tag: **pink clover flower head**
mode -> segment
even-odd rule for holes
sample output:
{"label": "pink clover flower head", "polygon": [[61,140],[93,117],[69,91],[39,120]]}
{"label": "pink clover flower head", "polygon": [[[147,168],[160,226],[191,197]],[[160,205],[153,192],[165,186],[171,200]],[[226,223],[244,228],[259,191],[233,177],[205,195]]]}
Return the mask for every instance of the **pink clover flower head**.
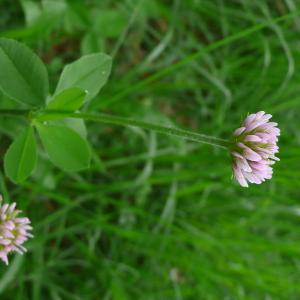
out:
{"label": "pink clover flower head", "polygon": [[263,111],[261,111],[256,113],[248,115],[241,127],[235,130],[233,135],[231,151],[233,162],[233,173],[235,178],[241,186],[248,187],[248,183],[260,184],[266,180],[271,179],[273,172],[272,165],[280,159],[274,155],[279,152],[279,147],[277,146],[278,138],[280,134],[280,130],[277,126],[277,123],[269,121],[273,115],[267,114]]}
{"label": "pink clover flower head", "polygon": [[8,254],[11,252],[17,252],[22,254],[28,250],[22,245],[28,239],[34,237],[28,232],[32,230],[32,228],[30,225],[31,221],[25,217],[17,217],[21,211],[16,209],[16,203],[8,204],[2,204],[2,197],[0,194],[0,259],[8,266]]}

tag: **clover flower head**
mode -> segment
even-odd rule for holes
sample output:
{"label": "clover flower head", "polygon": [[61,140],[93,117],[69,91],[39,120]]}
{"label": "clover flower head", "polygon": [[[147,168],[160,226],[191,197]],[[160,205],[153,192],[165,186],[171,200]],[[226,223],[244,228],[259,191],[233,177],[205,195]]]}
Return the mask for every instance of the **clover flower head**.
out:
{"label": "clover flower head", "polygon": [[17,252],[21,254],[26,253],[26,248],[22,245],[27,239],[34,237],[28,232],[32,230],[32,228],[30,225],[30,220],[25,217],[17,217],[21,211],[16,209],[16,203],[8,204],[2,204],[2,197],[0,194],[0,259],[8,266],[8,254],[11,252]]}
{"label": "clover flower head", "polygon": [[277,126],[277,123],[269,121],[273,115],[267,114],[263,111],[261,111],[256,113],[248,115],[240,128],[236,129],[233,135],[233,141],[231,149],[231,153],[233,161],[233,173],[235,178],[241,186],[248,187],[248,182],[251,183],[260,184],[266,180],[271,179],[273,172],[272,165],[280,159],[274,155],[279,151],[279,147],[277,146],[278,138],[280,134],[280,130]]}

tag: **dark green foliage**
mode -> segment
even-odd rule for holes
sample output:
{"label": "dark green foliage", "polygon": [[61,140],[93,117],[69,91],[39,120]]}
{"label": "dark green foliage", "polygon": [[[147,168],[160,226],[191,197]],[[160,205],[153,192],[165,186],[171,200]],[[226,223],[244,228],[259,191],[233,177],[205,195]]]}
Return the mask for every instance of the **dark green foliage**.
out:
{"label": "dark green foliage", "polygon": [[[14,186],[1,175],[0,186],[2,194],[7,195],[25,210],[32,220],[35,238],[28,244],[29,252],[24,257],[10,256],[10,267],[0,266],[0,299],[29,300],[65,299],[160,300],[278,299],[295,300],[300,298],[299,278],[300,228],[299,182],[300,178],[300,103],[299,48],[300,20],[299,16],[255,30],[250,35],[247,29],[300,9],[298,1],[268,1],[254,0],[234,1],[216,0],[132,1],[67,1],[64,9],[44,19],[43,27],[34,24],[20,25],[14,10],[14,1],[0,1],[1,14],[9,5],[2,36],[20,39],[39,53],[48,67],[52,93],[64,65],[79,58],[82,54],[103,51],[114,56],[112,76],[95,100],[87,103],[84,109],[91,112],[101,111],[157,123],[177,125],[211,135],[227,138],[249,112],[264,110],[272,114],[282,131],[279,156],[282,160],[276,164],[273,179],[265,184],[244,189],[231,180],[230,158],[226,151],[198,145],[136,129],[127,129],[95,123],[88,123],[88,134],[93,158],[90,169],[77,174],[67,174],[53,167],[43,155],[32,179],[21,186]],[[97,36],[93,17],[102,11],[113,11],[123,17],[114,30],[108,30]],[[206,47],[212,49],[164,75],[164,69]],[[7,136],[1,120],[1,147],[7,146]],[[240,37],[233,41],[227,38],[238,33]],[[153,81],[148,78],[159,73],[160,77]],[[219,41],[225,41],[222,46],[213,48]],[[16,24],[13,30],[9,24]],[[108,15],[104,19],[114,18]]]}

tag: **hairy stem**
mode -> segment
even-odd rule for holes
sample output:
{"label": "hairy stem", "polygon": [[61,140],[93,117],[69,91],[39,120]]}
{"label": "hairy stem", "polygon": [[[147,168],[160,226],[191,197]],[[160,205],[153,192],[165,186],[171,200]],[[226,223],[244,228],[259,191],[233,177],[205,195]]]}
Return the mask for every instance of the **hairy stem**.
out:
{"label": "hairy stem", "polygon": [[25,118],[29,117],[29,116],[31,112],[30,110],[22,109],[0,109],[0,115],[3,116],[21,117],[25,117]]}
{"label": "hairy stem", "polygon": [[164,126],[159,125],[148,122],[141,121],[128,118],[122,117],[99,113],[98,114],[63,111],[51,110],[47,110],[36,112],[32,112],[28,110],[0,110],[0,115],[21,116],[27,117],[30,116],[34,119],[38,121],[44,121],[51,120],[53,116],[58,117],[62,119],[67,118],[73,118],[86,120],[99,122],[116,125],[128,126],[132,126],[154,131],[163,134],[180,137],[195,142],[208,144],[219,147],[224,148],[228,148],[229,144],[229,141],[222,139],[214,137],[201,134],[195,132],[174,127]]}
{"label": "hairy stem", "polygon": [[173,127],[163,126],[147,122],[116,116],[106,114],[76,113],[48,111],[47,110],[46,114],[55,114],[59,113],[63,117],[74,118],[105,123],[116,125],[128,126],[132,126],[154,131],[159,133],[168,135],[181,137],[195,142],[204,143],[219,147],[226,148],[228,147],[229,141],[201,134],[195,132]]}

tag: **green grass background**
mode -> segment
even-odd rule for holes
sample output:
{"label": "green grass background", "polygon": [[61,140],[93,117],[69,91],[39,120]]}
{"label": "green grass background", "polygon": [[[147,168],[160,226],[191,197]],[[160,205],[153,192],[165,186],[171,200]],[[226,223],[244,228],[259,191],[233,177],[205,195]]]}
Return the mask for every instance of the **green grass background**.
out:
{"label": "green grass background", "polygon": [[[88,134],[93,150],[93,163],[89,170],[74,174],[66,174],[49,164],[43,152],[35,175],[22,185],[14,185],[0,173],[0,190],[7,200],[16,201],[32,220],[35,238],[27,243],[29,252],[23,257],[12,254],[9,267],[0,264],[0,299],[17,300],[59,299],[139,300],[300,299],[300,148],[300,74],[300,4],[298,0],[98,0],[66,1],[59,0],[37,1],[0,0],[0,36],[18,39],[33,49],[47,63],[53,91],[63,65],[84,55],[99,50],[114,56],[113,71],[108,83],[95,100],[85,107],[85,111],[110,113],[156,123],[177,126],[227,139],[248,113],[262,110],[273,114],[281,129],[279,161],[275,166],[273,179],[259,186],[253,185],[247,189],[239,187],[231,178],[231,159],[226,151],[134,128],[125,128],[96,123],[87,123]],[[10,142],[13,132],[7,120],[1,123],[1,160]],[[274,23],[277,18],[293,13],[294,15]]]}

